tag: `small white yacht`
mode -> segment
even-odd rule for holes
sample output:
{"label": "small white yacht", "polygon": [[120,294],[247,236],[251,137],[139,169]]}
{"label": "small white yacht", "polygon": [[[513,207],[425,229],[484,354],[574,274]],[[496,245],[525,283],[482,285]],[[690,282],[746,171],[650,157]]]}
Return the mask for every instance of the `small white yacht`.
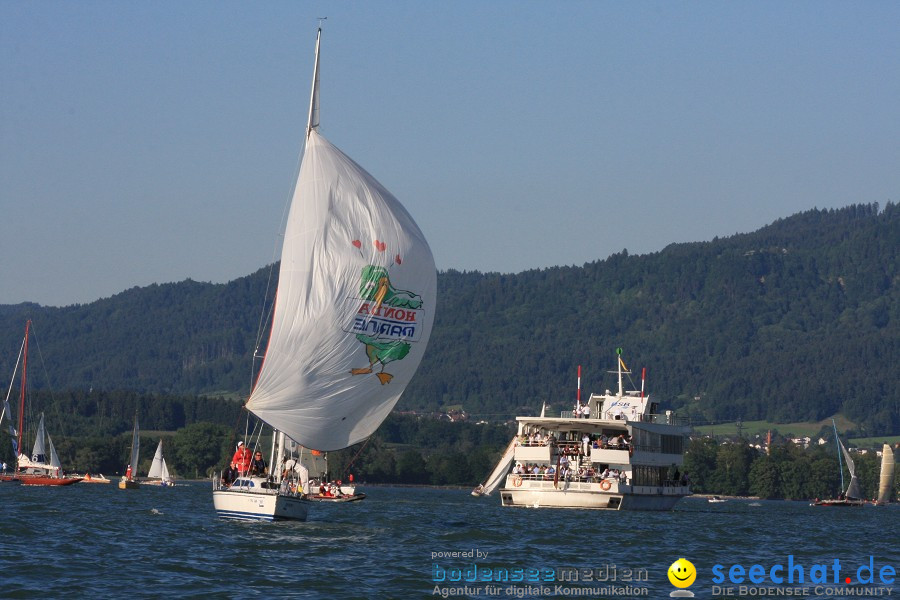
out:
{"label": "small white yacht", "polygon": [[683,497],[691,494],[687,476],[681,474],[685,444],[690,427],[678,421],[672,410],[659,415],[658,405],[643,393],[643,376],[640,390],[628,391],[623,390],[623,377],[630,374],[618,350],[618,392],[590,395],[585,411],[579,403],[575,412],[564,412],[559,416],[517,417],[518,431],[497,466],[485,482],[473,491],[473,496],[490,495],[499,485],[502,506],[573,508],[623,510],[670,510]]}

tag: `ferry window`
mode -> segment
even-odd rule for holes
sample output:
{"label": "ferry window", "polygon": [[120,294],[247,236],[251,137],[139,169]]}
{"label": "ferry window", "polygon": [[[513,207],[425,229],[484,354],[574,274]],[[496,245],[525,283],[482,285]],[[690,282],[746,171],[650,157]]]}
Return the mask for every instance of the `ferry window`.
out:
{"label": "ferry window", "polygon": [[662,452],[668,454],[683,454],[683,436],[662,435]]}
{"label": "ferry window", "polygon": [[634,465],[632,469],[633,473],[633,485],[657,486],[661,486],[663,481],[663,469],[658,467],[641,465]]}

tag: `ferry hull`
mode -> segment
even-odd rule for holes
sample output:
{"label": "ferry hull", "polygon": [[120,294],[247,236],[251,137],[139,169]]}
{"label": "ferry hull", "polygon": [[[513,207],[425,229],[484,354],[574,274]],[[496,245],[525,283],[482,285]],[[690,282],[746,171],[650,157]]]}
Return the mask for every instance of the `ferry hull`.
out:
{"label": "ferry hull", "polygon": [[307,517],[309,502],[301,497],[258,492],[246,490],[229,490],[222,489],[213,491],[213,503],[218,516],[225,519],[245,521],[267,521],[290,520],[305,521]]}
{"label": "ferry hull", "polygon": [[502,506],[516,506],[530,508],[570,508],[579,509],[667,511],[672,510],[683,495],[620,494],[591,491],[578,491],[572,490],[546,491],[522,489],[500,489]]}

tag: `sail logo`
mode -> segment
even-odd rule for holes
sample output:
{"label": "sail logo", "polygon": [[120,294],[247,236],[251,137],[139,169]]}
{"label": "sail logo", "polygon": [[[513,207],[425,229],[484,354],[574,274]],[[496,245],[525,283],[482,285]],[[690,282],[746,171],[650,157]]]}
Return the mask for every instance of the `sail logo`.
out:
{"label": "sail logo", "polygon": [[[423,301],[422,296],[414,292],[400,289],[392,284],[387,267],[369,264],[362,268],[361,273],[358,298],[350,299],[357,303],[354,316],[346,333],[352,334],[364,346],[369,366],[351,369],[351,375],[372,374],[377,363],[382,367],[376,374],[382,386],[393,380],[393,375],[384,370],[388,363],[404,359],[410,352],[412,343],[419,341],[424,320]],[[382,253],[386,247],[385,243],[375,240],[375,249]],[[403,264],[398,254],[393,260],[391,266]],[[357,241],[352,244],[358,248]]]}
{"label": "sail logo", "polygon": [[415,309],[390,307],[382,305],[378,306],[369,302],[363,302],[359,307],[348,333],[359,334],[384,338],[416,342],[420,337],[424,311]]}

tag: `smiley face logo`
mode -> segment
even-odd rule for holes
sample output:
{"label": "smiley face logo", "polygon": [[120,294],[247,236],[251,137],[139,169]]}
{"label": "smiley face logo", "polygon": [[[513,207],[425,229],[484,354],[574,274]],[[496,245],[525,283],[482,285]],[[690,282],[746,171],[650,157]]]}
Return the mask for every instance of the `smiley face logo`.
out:
{"label": "smiley face logo", "polygon": [[693,584],[696,578],[696,570],[693,564],[689,561],[683,558],[678,558],[669,568],[667,573],[670,583],[677,588],[686,588]]}

